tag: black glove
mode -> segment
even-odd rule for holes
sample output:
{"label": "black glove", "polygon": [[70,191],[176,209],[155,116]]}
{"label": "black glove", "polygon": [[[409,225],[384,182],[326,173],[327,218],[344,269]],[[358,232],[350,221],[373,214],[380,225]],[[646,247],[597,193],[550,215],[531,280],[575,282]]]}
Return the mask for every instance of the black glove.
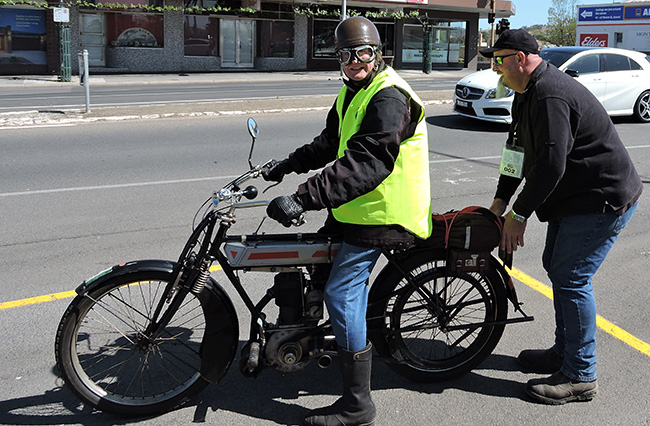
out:
{"label": "black glove", "polygon": [[282,182],[284,175],[291,173],[292,171],[287,159],[279,161],[272,160],[270,164],[262,169],[262,176],[265,181]]}
{"label": "black glove", "polygon": [[291,224],[293,219],[297,219],[305,211],[297,195],[293,194],[289,196],[283,196],[277,197],[270,202],[266,211],[268,216],[284,225],[285,227],[289,227]]}

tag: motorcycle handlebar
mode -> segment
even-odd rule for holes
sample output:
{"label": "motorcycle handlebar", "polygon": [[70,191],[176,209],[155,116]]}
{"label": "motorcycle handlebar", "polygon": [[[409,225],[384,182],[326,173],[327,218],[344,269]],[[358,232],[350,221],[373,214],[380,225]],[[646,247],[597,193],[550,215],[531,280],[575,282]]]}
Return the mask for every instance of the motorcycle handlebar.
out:
{"label": "motorcycle handlebar", "polygon": [[[219,190],[213,191],[212,199],[213,209],[217,209],[221,201],[231,201],[230,206],[233,209],[257,207],[264,207],[269,205],[270,201],[263,200],[248,202],[238,202],[243,197],[253,199],[257,196],[258,192],[257,188],[253,186],[249,186],[244,189],[237,189],[244,183],[249,180],[262,176],[262,171],[275,161],[271,159],[265,163],[254,167]],[[291,225],[296,227],[305,224],[304,213],[297,218],[291,221]]]}

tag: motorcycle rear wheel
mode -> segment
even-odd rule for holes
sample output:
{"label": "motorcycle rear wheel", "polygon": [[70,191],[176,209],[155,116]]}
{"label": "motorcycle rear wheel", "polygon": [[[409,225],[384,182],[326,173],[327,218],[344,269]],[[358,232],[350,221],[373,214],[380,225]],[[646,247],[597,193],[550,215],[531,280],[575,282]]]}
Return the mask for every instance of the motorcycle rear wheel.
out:
{"label": "motorcycle rear wheel", "polygon": [[154,310],[164,296],[172,274],[164,272],[148,271],[130,273],[111,278],[101,285],[75,298],[66,311],[60,323],[56,338],[56,357],[58,367],[65,382],[84,403],[100,410],[130,416],[150,415],[168,411],[182,404],[205,388],[209,383],[200,376],[200,348],[205,328],[205,302],[192,293],[188,294],[170,323],[159,337],[151,341],[142,334],[149,324]]}
{"label": "motorcycle rear wheel", "polygon": [[[454,379],[472,370],[487,358],[498,344],[504,330],[505,324],[493,324],[507,319],[507,298],[504,284],[496,271],[489,271],[484,273],[452,272],[446,269],[445,262],[431,258],[430,254],[423,252],[407,259],[401,266],[411,273],[415,287],[396,271],[389,274],[379,285],[377,291],[372,294],[368,314],[372,340],[380,355],[393,358],[387,365],[401,376],[417,382],[435,382]],[[427,302],[420,291],[429,295],[432,304]]]}

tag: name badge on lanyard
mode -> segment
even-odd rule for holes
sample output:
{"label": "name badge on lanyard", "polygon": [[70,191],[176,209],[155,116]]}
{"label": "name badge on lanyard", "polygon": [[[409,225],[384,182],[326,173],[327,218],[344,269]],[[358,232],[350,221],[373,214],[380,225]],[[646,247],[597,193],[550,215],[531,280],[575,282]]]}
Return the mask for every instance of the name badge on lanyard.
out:
{"label": "name badge on lanyard", "polygon": [[524,151],[522,147],[506,145],[503,150],[500,166],[500,173],[503,175],[509,176],[521,179],[523,177]]}
{"label": "name badge on lanyard", "polygon": [[520,179],[523,177],[524,157],[524,147],[516,146],[517,140],[517,124],[514,125],[513,145],[507,144],[506,145],[503,150],[500,166],[500,174]]}

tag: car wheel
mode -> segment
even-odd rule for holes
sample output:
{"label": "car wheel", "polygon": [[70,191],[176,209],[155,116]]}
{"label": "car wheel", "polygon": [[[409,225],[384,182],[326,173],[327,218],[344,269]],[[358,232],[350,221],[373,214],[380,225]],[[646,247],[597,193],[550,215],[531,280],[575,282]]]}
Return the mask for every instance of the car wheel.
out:
{"label": "car wheel", "polygon": [[638,121],[646,123],[650,122],[650,90],[645,90],[639,97],[636,102],[634,106],[634,116]]}

